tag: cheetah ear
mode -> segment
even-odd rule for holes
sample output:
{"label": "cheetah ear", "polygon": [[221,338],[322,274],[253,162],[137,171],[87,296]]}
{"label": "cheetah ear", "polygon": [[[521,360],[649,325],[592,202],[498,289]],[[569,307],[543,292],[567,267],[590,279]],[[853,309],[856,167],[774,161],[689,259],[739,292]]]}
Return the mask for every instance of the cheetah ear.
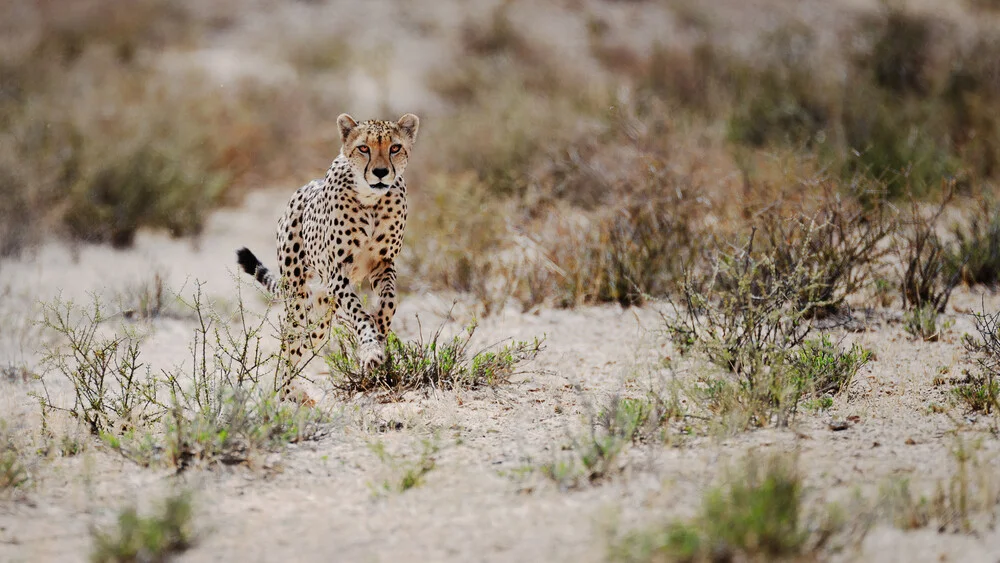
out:
{"label": "cheetah ear", "polygon": [[407,113],[400,118],[397,124],[402,132],[409,137],[411,143],[415,141],[419,126],[419,118],[415,115],[411,113]]}
{"label": "cheetah ear", "polygon": [[341,134],[342,142],[346,144],[348,137],[357,125],[357,122],[348,114],[345,113],[338,116],[337,123]]}

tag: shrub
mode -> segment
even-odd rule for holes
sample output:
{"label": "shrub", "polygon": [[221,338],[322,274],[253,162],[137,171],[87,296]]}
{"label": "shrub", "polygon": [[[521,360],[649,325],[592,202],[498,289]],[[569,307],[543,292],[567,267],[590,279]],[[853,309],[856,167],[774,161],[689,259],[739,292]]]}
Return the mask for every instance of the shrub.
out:
{"label": "shrub", "polygon": [[620,201],[608,203],[605,208],[584,218],[568,210],[554,209],[547,226],[531,236],[532,246],[524,251],[526,258],[523,264],[502,272],[506,284],[527,310],[544,303],[567,307],[591,303],[616,302],[624,306],[641,305],[648,297],[662,298],[675,288],[686,269],[690,268],[701,246],[699,221],[706,206],[679,186],[683,182],[666,171],[650,166],[649,177],[635,181],[644,183],[631,193],[617,186],[609,188],[620,193]]}
{"label": "shrub", "polygon": [[542,340],[517,341],[501,346],[493,346],[471,354],[469,348],[477,326],[475,322],[449,341],[441,338],[443,326],[438,328],[426,343],[421,334],[416,342],[403,342],[391,333],[386,341],[386,361],[377,368],[366,371],[361,368],[353,352],[356,348],[353,336],[345,331],[339,332],[334,353],[326,358],[331,370],[342,377],[333,383],[336,389],[348,397],[360,392],[382,391],[396,398],[406,391],[424,388],[438,388],[443,389],[493,387],[509,382],[519,363],[533,359],[542,349]]}
{"label": "shrub", "polygon": [[633,532],[612,545],[611,560],[632,562],[675,561],[704,561],[813,559],[826,540],[837,531],[837,523],[807,514],[803,507],[803,483],[794,463],[777,455],[767,456],[748,456],[742,471],[731,473],[725,484],[711,489],[704,495],[699,514],[689,522],[676,521],[654,528]]}
{"label": "shrub", "polygon": [[[799,305],[798,298],[802,288],[817,285],[816,275],[800,263],[784,275],[779,275],[775,262],[754,247],[756,230],[749,239],[734,255],[718,253],[705,280],[688,279],[682,288],[683,310],[675,304],[673,317],[665,317],[667,331],[682,350],[693,348],[703,354],[712,362],[734,373],[738,386],[754,404],[761,402],[767,406],[759,423],[764,424],[772,417],[771,405],[781,405],[785,400],[785,371],[781,369],[789,352],[803,342],[811,329],[808,317],[812,304]],[[785,423],[786,409],[779,408],[779,423]]]}
{"label": "shrub", "polygon": [[[51,413],[66,413],[83,422],[91,433],[128,458],[145,465],[166,461],[181,471],[196,462],[233,464],[248,461],[257,449],[272,450],[289,443],[317,437],[330,417],[308,405],[280,401],[289,378],[277,356],[264,351],[263,340],[269,337],[267,315],[254,316],[245,309],[240,296],[234,316],[223,315],[203,302],[200,283],[190,301],[181,300],[197,323],[191,346],[190,364],[153,374],[143,359],[143,338],[136,328],[125,323],[111,329],[105,325],[112,320],[96,298],[89,312],[61,300],[43,304],[44,325],[66,341],[49,349],[45,362],[50,371],[41,378],[42,392],[35,395],[42,409],[43,423]],[[73,405],[58,404],[48,393],[47,376],[63,376],[74,389]],[[300,372],[294,371],[290,379],[295,380]]]}
{"label": "shrub", "polygon": [[872,352],[856,344],[852,344],[846,352],[842,352],[828,335],[823,335],[820,339],[808,340],[792,355],[790,362],[797,375],[799,390],[817,396],[827,394],[834,395],[845,389],[859,370],[873,358]]}
{"label": "shrub", "polygon": [[650,393],[644,398],[625,398],[614,396],[591,418],[584,433],[573,438],[571,443],[562,449],[567,453],[540,467],[541,473],[563,488],[576,488],[584,485],[597,483],[617,473],[620,468],[620,456],[631,443],[663,437],[661,433],[669,422],[682,417],[680,403],[674,398],[666,399],[655,393]]}
{"label": "shrub", "polygon": [[890,7],[882,14],[861,21],[862,33],[868,35],[874,42],[870,51],[857,58],[856,63],[870,72],[874,81],[879,87],[899,93],[925,94],[930,87],[928,74],[932,48],[934,44],[930,19],[909,13],[898,7]]}
{"label": "shrub", "polygon": [[940,337],[938,322],[940,314],[938,310],[934,307],[929,305],[918,306],[904,313],[903,319],[904,325],[904,330],[914,336],[928,342],[932,342],[937,341]]}
{"label": "shrub", "polygon": [[14,435],[7,427],[6,421],[0,419],[0,493],[6,493],[23,487],[29,482],[29,473],[23,462],[23,457],[14,440]]}
{"label": "shrub", "polygon": [[180,494],[166,498],[158,513],[148,516],[141,516],[133,506],[120,511],[116,529],[107,532],[92,530],[94,545],[89,559],[95,563],[109,563],[129,561],[166,561],[187,550],[193,545],[195,537],[192,522],[192,506],[189,494]]}
{"label": "shrub", "polygon": [[211,207],[230,200],[247,172],[273,176],[283,159],[257,159],[262,151],[297,139],[294,130],[310,107],[304,94],[292,103],[275,103],[275,92],[249,83],[223,95],[207,74],[160,63],[157,52],[187,42],[197,35],[201,20],[182,5],[160,0],[140,0],[124,6],[105,0],[84,3],[57,0],[37,9],[14,11],[11,24],[22,31],[25,42],[9,49],[0,69],[0,189],[0,254],[9,255],[52,231],[75,238],[127,247],[140,227],[162,228],[177,236],[197,235]]}
{"label": "shrub", "polygon": [[741,72],[737,69],[736,91],[740,93],[728,121],[729,137],[735,141],[755,146],[787,144],[796,147],[808,147],[824,140],[824,130],[830,127],[832,104],[822,96],[831,89],[823,84],[814,69],[815,62],[810,59],[814,51],[814,38],[807,28],[787,27],[778,30],[766,38],[762,54],[763,68],[747,67]]}
{"label": "shrub", "polygon": [[993,199],[983,198],[970,216],[968,226],[955,225],[952,231],[956,241],[955,249],[948,254],[951,269],[958,272],[967,284],[981,284],[994,287],[1000,282],[1000,208]]}
{"label": "shrub", "polygon": [[853,198],[829,191],[829,187],[824,187],[825,191],[814,213],[803,211],[797,216],[782,216],[780,209],[767,211],[760,219],[760,230],[764,240],[762,252],[773,264],[773,275],[781,277],[791,276],[802,281],[794,298],[806,317],[822,317],[841,310],[847,297],[855,293],[868,282],[872,274],[872,267],[888,253],[882,243],[895,228],[895,221],[887,215],[887,209],[880,204],[868,209]]}
{"label": "shrub", "polygon": [[975,323],[979,338],[969,335],[963,336],[963,342],[966,349],[975,359],[979,366],[978,374],[969,374],[966,381],[956,386],[955,393],[972,412],[992,413],[994,409],[1000,409],[1000,313],[989,314],[985,313],[975,314]]}
{"label": "shrub", "polygon": [[80,239],[98,242],[108,242],[117,247],[131,246],[137,229],[141,226],[167,229],[173,236],[198,235],[207,214],[213,207],[225,184],[224,175],[210,172],[191,158],[182,154],[166,155],[154,146],[139,146],[121,155],[106,154],[104,160],[85,178],[80,180],[71,190],[64,220],[73,236]]}
{"label": "shrub", "polygon": [[148,365],[141,359],[141,335],[132,328],[124,327],[120,334],[106,335],[101,332],[101,325],[108,317],[95,296],[91,309],[87,312],[59,299],[43,305],[42,320],[45,327],[65,338],[67,343],[50,349],[42,362],[47,371],[59,373],[73,386],[74,400],[72,407],[59,407],[54,404],[48,391],[45,377],[41,378],[44,393],[40,398],[44,409],[63,410],[86,425],[90,432],[96,436],[107,432],[118,433],[137,426],[154,422],[164,414],[156,395],[157,385]]}
{"label": "shrub", "polygon": [[960,270],[949,263],[949,250],[937,234],[937,225],[950,199],[950,193],[929,218],[923,217],[915,203],[911,212],[912,221],[909,230],[902,235],[903,247],[897,250],[900,260],[905,266],[901,287],[903,305],[904,309],[931,309],[936,313],[943,313],[952,291],[959,281]]}
{"label": "shrub", "polygon": [[758,230],[754,230],[748,240],[731,255],[719,250],[702,278],[690,273],[682,288],[682,306],[674,305],[674,317],[665,317],[666,330],[683,352],[692,348],[735,375],[735,383],[725,379],[709,379],[704,390],[712,408],[727,412],[737,410],[746,412],[748,425],[787,424],[804,394],[829,391],[832,385],[840,389],[868,358],[860,349],[852,349],[843,359],[833,354],[827,340],[805,345],[814,318],[826,310],[834,309],[871,273],[865,270],[882,252],[877,245],[889,230],[885,223],[863,225],[834,209],[833,220],[822,225],[813,220],[768,218],[762,230],[767,234],[764,244],[757,245]]}

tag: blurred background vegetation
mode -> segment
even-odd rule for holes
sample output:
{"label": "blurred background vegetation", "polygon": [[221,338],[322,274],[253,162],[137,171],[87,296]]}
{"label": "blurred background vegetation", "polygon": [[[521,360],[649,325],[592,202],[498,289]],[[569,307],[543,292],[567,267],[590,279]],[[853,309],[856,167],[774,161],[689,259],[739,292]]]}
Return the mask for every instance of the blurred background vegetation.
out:
{"label": "blurred background vegetation", "polygon": [[236,204],[249,189],[292,190],[322,173],[339,149],[335,115],[391,118],[410,110],[424,118],[411,169],[413,207],[401,279],[411,291],[444,290],[473,293],[486,312],[511,304],[527,309],[608,301],[632,304],[670,294],[717,250],[767,224],[772,250],[816,233],[808,228],[782,228],[782,221],[810,220],[840,231],[836,244],[854,240],[844,225],[880,223],[896,245],[897,280],[870,279],[905,286],[908,261],[929,259],[912,242],[921,225],[933,232],[942,278],[995,285],[1000,267],[1000,221],[993,191],[1000,164],[1000,3],[984,0],[951,3],[737,2],[568,0],[545,2],[386,2],[132,0],[6,0],[0,31],[0,256],[15,256],[52,237],[129,247],[139,228],[165,229],[175,236],[197,236],[212,208]]}

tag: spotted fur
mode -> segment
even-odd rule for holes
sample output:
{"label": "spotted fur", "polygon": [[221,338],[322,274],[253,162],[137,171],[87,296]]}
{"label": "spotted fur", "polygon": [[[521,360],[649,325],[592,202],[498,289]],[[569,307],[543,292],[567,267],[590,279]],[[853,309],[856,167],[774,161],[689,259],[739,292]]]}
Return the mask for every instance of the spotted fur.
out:
{"label": "spotted fur", "polygon": [[[358,338],[358,356],[366,370],[379,365],[385,360],[384,345],[396,307],[396,273],[394,261],[401,247],[407,218],[406,186],[402,175],[417,135],[419,120],[414,114],[405,114],[396,122],[375,120],[359,122],[343,113],[337,120],[343,146],[322,180],[315,180],[296,190],[278,224],[277,235],[279,275],[266,268],[247,247],[237,251],[237,263],[269,291],[284,298],[288,330],[283,337],[282,348],[289,366],[296,367],[303,357],[307,339],[315,349],[325,342],[335,315],[347,322]],[[374,315],[365,311],[353,285],[368,280],[378,300]],[[318,281],[319,290],[310,288]]]}

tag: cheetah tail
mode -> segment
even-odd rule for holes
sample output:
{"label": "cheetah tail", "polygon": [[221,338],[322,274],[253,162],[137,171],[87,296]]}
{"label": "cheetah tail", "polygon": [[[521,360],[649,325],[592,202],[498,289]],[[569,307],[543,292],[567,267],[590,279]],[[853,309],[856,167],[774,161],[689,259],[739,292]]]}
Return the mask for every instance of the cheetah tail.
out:
{"label": "cheetah tail", "polygon": [[237,262],[245,272],[251,275],[270,292],[273,294],[278,294],[278,280],[268,268],[264,266],[258,258],[248,248],[244,247],[237,251]]}

